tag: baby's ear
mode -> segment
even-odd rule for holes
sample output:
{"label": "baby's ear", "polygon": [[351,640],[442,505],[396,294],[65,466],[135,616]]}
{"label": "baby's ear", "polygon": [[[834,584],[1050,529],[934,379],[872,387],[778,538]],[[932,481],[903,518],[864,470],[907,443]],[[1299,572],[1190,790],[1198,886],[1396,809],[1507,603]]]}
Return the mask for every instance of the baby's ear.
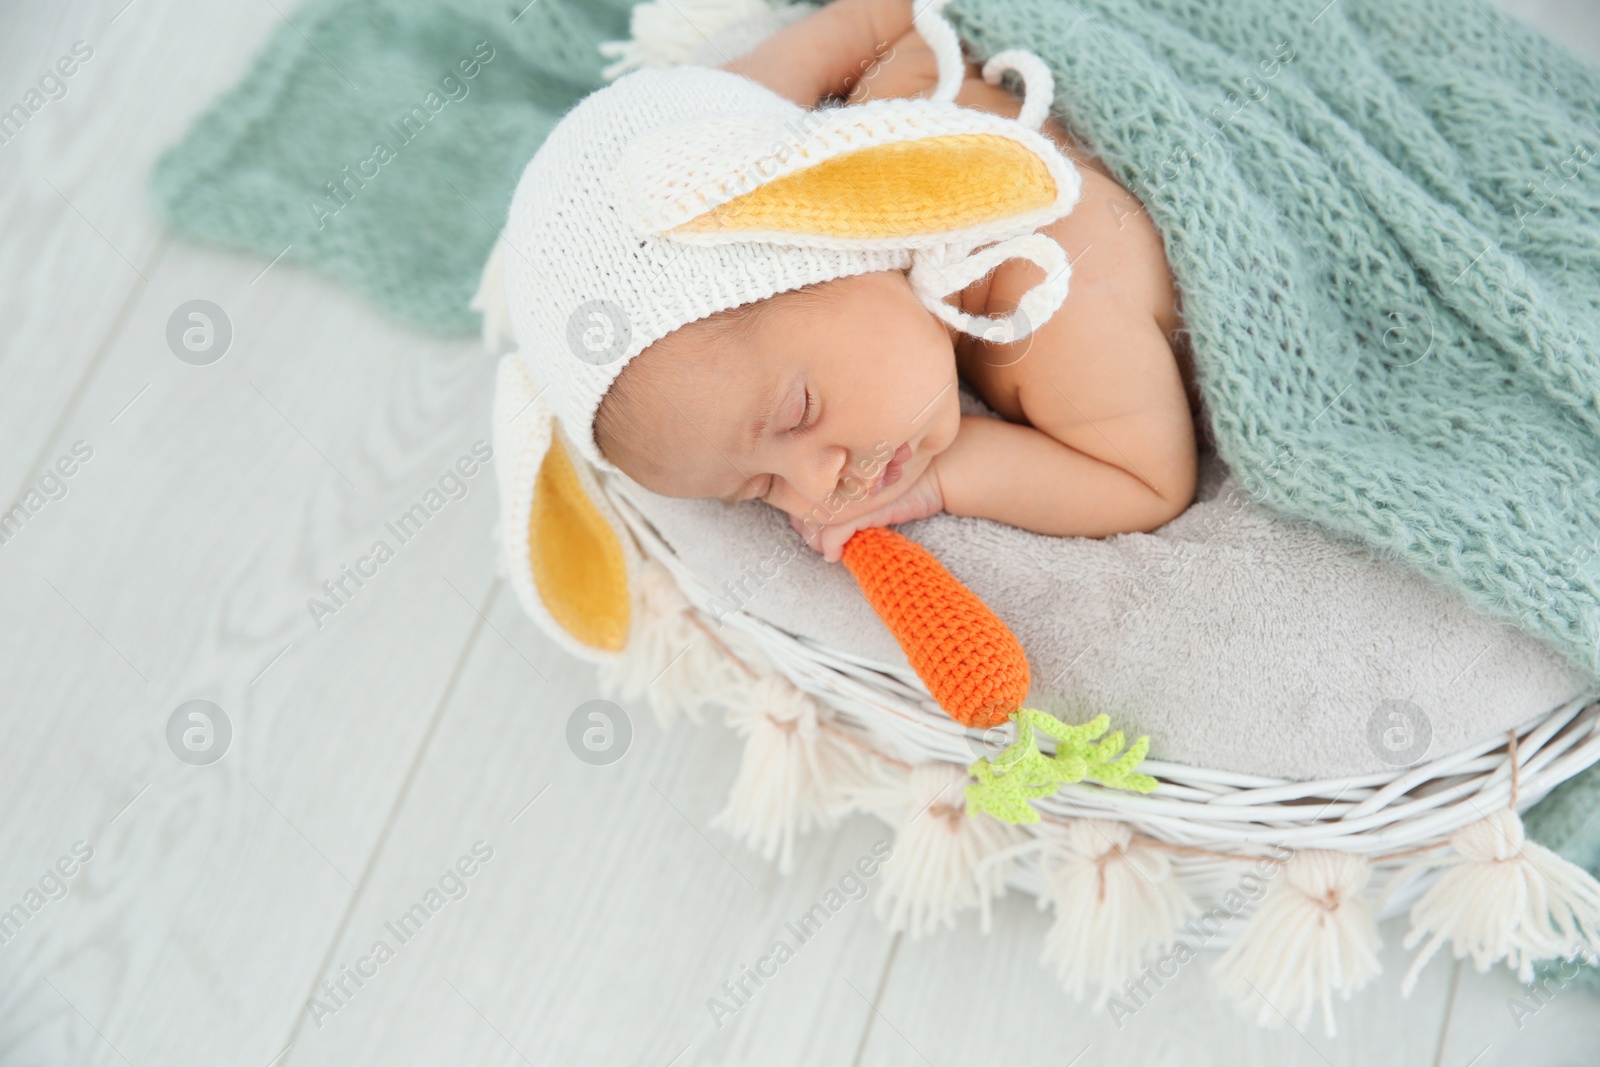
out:
{"label": "baby's ear", "polygon": [[524,608],[562,647],[594,663],[612,661],[627,646],[634,621],[633,604],[641,560],[633,539],[598,486],[592,471],[567,441],[551,409],[543,402],[515,351],[500,360],[494,411],[494,457],[501,501],[500,538],[515,589]]}
{"label": "baby's ear", "polygon": [[1072,162],[1048,139],[1016,121],[946,103],[892,98],[861,105],[750,119],[717,118],[656,131],[632,143],[623,156],[624,201],[642,231],[690,243],[710,244],[756,240],[801,246],[909,249],[962,242],[977,243],[1032,231],[1069,213],[1080,195],[1081,178]]}

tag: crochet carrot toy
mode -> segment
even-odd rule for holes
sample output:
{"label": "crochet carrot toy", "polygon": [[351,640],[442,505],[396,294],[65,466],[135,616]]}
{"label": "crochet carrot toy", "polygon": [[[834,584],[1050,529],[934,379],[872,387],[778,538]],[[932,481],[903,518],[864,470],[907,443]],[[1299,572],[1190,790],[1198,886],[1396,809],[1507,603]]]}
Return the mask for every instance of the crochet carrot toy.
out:
{"label": "crochet carrot toy", "polygon": [[[1009,823],[1032,823],[1040,817],[1028,801],[1055,793],[1061,785],[1091,777],[1106,785],[1147,793],[1158,786],[1155,778],[1135,772],[1149,749],[1149,737],[1141,737],[1119,757],[1125,738],[1120,730],[1091,745],[1109,727],[1109,717],[1103,714],[1080,726],[1069,725],[1044,712],[1022,706],[1030,687],[1029,665],[1021,644],[1007,626],[924,548],[887,527],[866,527],[854,533],[840,556],[934,698],[951,717],[966,726],[983,729],[1016,719],[1018,740],[993,759],[984,756],[968,769],[978,781],[966,788],[969,811],[984,810]],[[1035,744],[1035,730],[1057,740],[1055,755],[1045,755]]]}
{"label": "crochet carrot toy", "polygon": [[964,726],[982,729],[1007,722],[1026,699],[1030,686],[1029,664],[1020,642],[992,611],[921,546],[884,526],[859,529],[843,547],[842,558],[868,600],[900,644],[912,666],[942,708]]}

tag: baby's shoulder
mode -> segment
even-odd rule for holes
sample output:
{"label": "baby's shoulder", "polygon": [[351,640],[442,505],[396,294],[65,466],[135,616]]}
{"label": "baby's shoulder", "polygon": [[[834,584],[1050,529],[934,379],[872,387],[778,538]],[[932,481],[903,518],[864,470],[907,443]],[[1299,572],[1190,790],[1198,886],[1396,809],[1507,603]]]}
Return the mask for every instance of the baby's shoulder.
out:
{"label": "baby's shoulder", "polygon": [[[1168,333],[1179,326],[1178,293],[1160,232],[1142,203],[1114,180],[1097,171],[1082,168],[1083,188],[1078,202],[1069,214],[1038,230],[1063,248],[1070,273],[1067,297],[1041,330],[1049,334],[1047,347],[1068,348],[1075,343],[1094,344],[1103,337],[1153,321]],[[1016,308],[1024,295],[1044,278],[1044,270],[1029,260],[1004,260],[992,273],[976,310],[982,315],[1001,316]]]}

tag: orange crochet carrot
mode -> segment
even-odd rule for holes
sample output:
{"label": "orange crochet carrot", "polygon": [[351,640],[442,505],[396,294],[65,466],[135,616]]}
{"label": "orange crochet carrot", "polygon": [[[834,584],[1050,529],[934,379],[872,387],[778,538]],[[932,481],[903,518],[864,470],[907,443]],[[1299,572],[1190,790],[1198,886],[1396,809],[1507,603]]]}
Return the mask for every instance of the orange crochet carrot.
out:
{"label": "orange crochet carrot", "polygon": [[1028,660],[1017,638],[977,596],[960,583],[926,549],[886,527],[867,527],[853,534],[842,550],[842,560],[904,651],[911,665],[943,709],[955,720],[969,727],[984,728],[1006,722],[1026,699],[1030,684]]}

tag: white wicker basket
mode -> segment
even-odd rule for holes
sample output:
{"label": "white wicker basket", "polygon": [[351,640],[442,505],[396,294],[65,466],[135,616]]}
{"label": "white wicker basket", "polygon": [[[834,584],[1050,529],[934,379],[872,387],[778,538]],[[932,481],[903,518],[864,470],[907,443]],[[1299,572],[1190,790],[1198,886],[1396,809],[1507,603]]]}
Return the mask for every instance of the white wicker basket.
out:
{"label": "white wicker basket", "polygon": [[[1497,737],[1412,767],[1315,781],[1295,781],[1147,759],[1138,768],[1160,782],[1154,793],[1140,794],[1087,782],[1065,786],[1055,795],[1035,802],[1043,821],[1021,828],[1035,836],[1049,835],[1075,819],[1116,820],[1170,854],[1172,875],[1191,899],[1221,923],[1206,929],[1202,948],[1233,946],[1257,907],[1219,907],[1244,870],[1287,849],[1351,853],[1367,861],[1380,920],[1403,914],[1440,879],[1453,834],[1507,808],[1522,811],[1600,758],[1600,701],[1590,692]],[[902,767],[937,762],[964,768],[995,747],[946,716],[915,674],[792,634],[747,611],[713,610],[714,593],[674,553],[619,480],[606,478],[602,489],[646,557],[669,571],[705,633],[755,674],[775,670],[832,711],[827,727],[847,734],[881,761]],[[1044,890],[1044,876],[1027,849],[1015,850],[1006,883],[1036,896]],[[1586,955],[1580,938],[1573,952]]]}
{"label": "white wicker basket", "polygon": [[[1431,935],[1401,987],[1407,993],[1418,970],[1447,938],[1456,957],[1471,954],[1480,971],[1503,959],[1527,982],[1536,958],[1600,958],[1600,882],[1535,843],[1523,841],[1515,814],[1600,759],[1600,694],[1592,691],[1493,739],[1413,767],[1314,781],[1294,781],[1146,759],[1138,769],[1158,783],[1146,794],[1081,781],[1033,803],[1042,820],[1014,830],[950,801],[916,831],[925,847],[930,838],[962,838],[961,850],[922,867],[894,852],[899,871],[921,871],[897,892],[927,890],[931,869],[969,885],[935,887],[921,904],[921,917],[976,903],[987,921],[987,899],[1006,882],[1056,904],[1057,917],[1045,947],[1069,991],[1098,986],[1100,1006],[1148,969],[1152,946],[1228,947],[1213,975],[1258,995],[1257,1020],[1268,1025],[1319,1005],[1332,1034],[1331,993],[1347,996],[1377,973],[1375,918],[1411,912],[1409,944]],[[665,703],[724,706],[744,725],[763,723],[765,753],[786,761],[784,790],[825,777],[814,748],[822,735],[849,760],[907,782],[932,776],[957,788],[970,764],[996,750],[944,714],[915,673],[791,634],[746,611],[717,612],[713,593],[674,552],[619,480],[584,470],[578,488],[601,497],[644,558],[655,591],[676,587],[670,610],[655,606],[639,614],[651,639],[632,638],[601,679],[617,691],[646,693],[679,658],[701,664]],[[495,450],[504,457],[502,538],[519,596],[534,618],[569,650],[595,658],[552,619],[527,567],[530,486],[550,443],[545,413],[516,425],[538,396],[517,374],[503,375]],[[679,0],[639,4],[631,17],[632,41],[605,44],[609,77],[636,66],[681,64],[696,44],[725,29],[757,40],[795,14],[761,1]],[[776,797],[760,775],[744,775],[756,745],[752,731],[740,780],[770,790],[741,825],[768,850],[846,806]],[[938,53],[942,76],[961,69],[959,43],[930,0],[916,23]],[[492,256],[474,306],[485,300],[485,340],[494,351],[509,319],[498,314],[498,254]],[[741,672],[779,695],[792,719],[752,706],[735,715],[738,686],[721,687]],[[1281,865],[1286,875],[1241,907],[1240,887],[1264,861]],[[1199,910],[1201,935],[1178,941],[1178,916]],[[710,660],[688,656],[691,632],[706,636]],[[1158,857],[1152,879],[1134,856]],[[1123,895],[1105,903],[1114,876]],[[858,801],[854,807],[883,815],[886,809]],[[1079,880],[1063,889],[1062,870]]]}

